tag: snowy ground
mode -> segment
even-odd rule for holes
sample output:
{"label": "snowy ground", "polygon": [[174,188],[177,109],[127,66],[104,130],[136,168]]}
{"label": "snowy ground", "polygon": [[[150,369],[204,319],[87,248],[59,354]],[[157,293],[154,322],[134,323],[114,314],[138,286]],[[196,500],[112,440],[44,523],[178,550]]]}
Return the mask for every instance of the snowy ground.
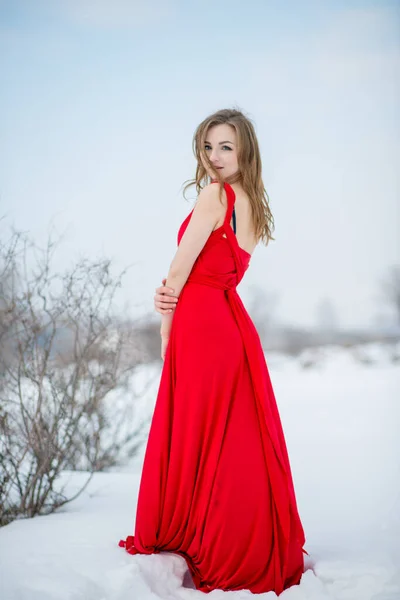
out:
{"label": "snowy ground", "polygon": [[[400,594],[400,366],[389,362],[386,350],[378,345],[360,351],[365,361],[355,360],[354,353],[333,348],[322,351],[314,368],[302,369],[299,361],[273,356],[267,358],[285,431],[293,472],[299,508],[307,538],[306,547],[312,561],[299,586],[286,590],[279,598],[283,600],[400,600]],[[192,588],[184,559],[172,554],[132,557],[118,546],[118,540],[132,534],[142,456],[117,472],[97,474],[83,495],[54,515],[13,522],[0,530],[0,599],[8,600],[198,600],[206,596]],[[211,600],[227,599],[244,600],[254,596],[247,591],[231,592],[214,591],[207,596]],[[72,490],[85,475],[81,473],[65,473]],[[277,596],[271,592],[256,597],[271,600]]]}

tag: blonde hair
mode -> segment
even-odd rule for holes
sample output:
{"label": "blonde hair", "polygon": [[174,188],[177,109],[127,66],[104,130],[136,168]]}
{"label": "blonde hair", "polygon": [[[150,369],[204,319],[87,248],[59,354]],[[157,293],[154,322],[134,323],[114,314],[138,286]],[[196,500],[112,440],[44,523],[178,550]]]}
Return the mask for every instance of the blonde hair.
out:
{"label": "blonde hair", "polygon": [[215,178],[220,184],[220,199],[222,198],[223,182],[218,170],[214,170],[205,151],[205,142],[208,131],[211,127],[221,124],[227,124],[233,127],[236,132],[238,148],[238,172],[224,181],[231,184],[239,181],[249,198],[252,211],[253,222],[257,241],[261,240],[266,245],[273,239],[274,221],[269,205],[269,198],[264,186],[262,178],[262,165],[258,142],[252,121],[240,111],[235,109],[222,109],[209,116],[200,123],[195,132],[192,145],[194,154],[197,160],[196,177],[184,186],[183,193],[185,198],[185,192],[191,185],[196,185],[196,191],[198,195],[202,188],[209,184],[211,180],[204,166],[205,163],[215,174]]}

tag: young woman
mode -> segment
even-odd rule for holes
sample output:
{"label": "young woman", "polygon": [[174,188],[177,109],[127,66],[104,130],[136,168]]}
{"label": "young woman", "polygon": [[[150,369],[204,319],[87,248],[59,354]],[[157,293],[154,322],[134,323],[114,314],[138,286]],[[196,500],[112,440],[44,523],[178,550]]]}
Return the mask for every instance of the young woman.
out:
{"label": "young woman", "polygon": [[196,184],[198,196],[195,206],[179,228],[177,249],[164,285],[156,289],[155,306],[162,315],[161,334],[161,353],[164,363],[146,450],[139,492],[134,535],[119,542],[131,554],[174,552],[185,558],[197,589],[204,591],[247,589],[254,593],[273,591],[278,594],[300,581],[304,568],[303,558],[305,538],[297,508],[292,477],[283,430],[259,336],[236,290],[249,264],[252,252],[260,240],[266,244],[272,239],[273,221],[262,179],[259,147],[253,125],[240,111],[226,109],[209,116],[197,127],[193,142],[197,165],[196,178],[184,188]]}

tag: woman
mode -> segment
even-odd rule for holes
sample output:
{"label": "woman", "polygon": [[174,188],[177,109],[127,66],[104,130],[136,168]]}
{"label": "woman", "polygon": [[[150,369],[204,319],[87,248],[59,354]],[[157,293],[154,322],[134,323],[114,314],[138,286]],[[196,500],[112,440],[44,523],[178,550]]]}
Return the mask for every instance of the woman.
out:
{"label": "woman", "polygon": [[273,221],[261,176],[261,159],[256,135],[251,121],[238,110],[221,110],[205,119],[197,128],[193,141],[197,164],[196,177],[185,189],[195,183],[198,195],[195,207],[183,222],[178,232],[178,249],[172,261],[165,284],[156,290],[155,305],[161,315],[161,353],[164,363],[144,461],[136,515],[135,534],[119,542],[131,554],[173,552],[185,557],[197,589],[204,591],[247,589],[254,593],[273,591],[278,594],[300,581],[304,569],[303,550],[305,538],[297,508],[290,466],[282,427],[259,336],[236,291],[258,242],[272,239]]}

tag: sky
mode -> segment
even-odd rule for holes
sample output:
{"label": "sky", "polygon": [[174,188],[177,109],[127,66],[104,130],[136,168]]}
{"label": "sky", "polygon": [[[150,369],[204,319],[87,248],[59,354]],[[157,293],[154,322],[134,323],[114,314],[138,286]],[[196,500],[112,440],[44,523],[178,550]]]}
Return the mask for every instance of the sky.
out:
{"label": "sky", "polygon": [[400,264],[400,136],[400,1],[334,1],[198,0],[111,1],[101,0],[0,0],[0,236],[6,236],[9,225],[28,232],[42,246],[52,230],[63,238],[55,257],[56,269],[67,269],[81,256],[112,258],[117,272],[129,266],[119,298],[120,305],[134,317],[152,311],[154,290],[166,274],[176,249],[178,228],[195,201],[195,188],[183,199],[183,183],[195,175],[192,139],[197,125],[209,114],[221,108],[240,108],[254,123],[261,148],[264,181],[275,222],[275,242],[257,247],[239,291],[248,306],[254,286],[277,299],[273,317],[279,322],[315,327],[321,318],[321,307],[331,303],[340,327],[366,327],[390,317],[379,297],[380,282],[391,265]]}

